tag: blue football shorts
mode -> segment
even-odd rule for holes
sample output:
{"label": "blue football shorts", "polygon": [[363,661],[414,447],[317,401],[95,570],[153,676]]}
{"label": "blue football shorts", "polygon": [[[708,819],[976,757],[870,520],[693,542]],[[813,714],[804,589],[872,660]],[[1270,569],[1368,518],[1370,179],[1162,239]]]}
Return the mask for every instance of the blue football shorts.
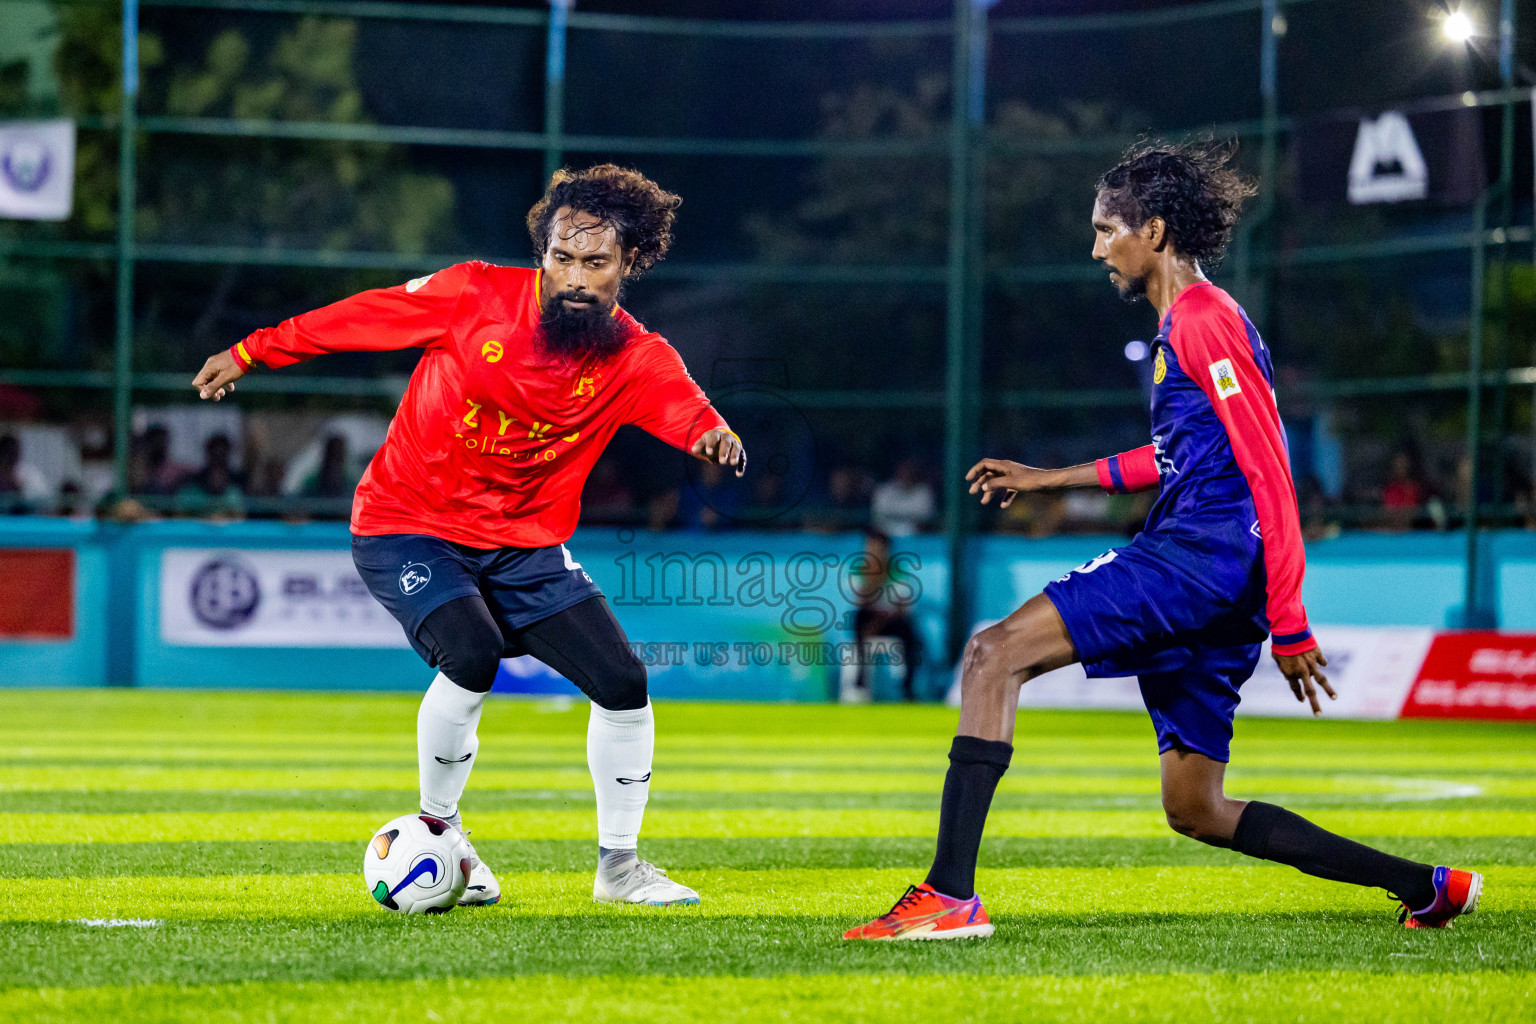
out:
{"label": "blue football shorts", "polygon": [[401,624],[413,648],[430,663],[430,654],[416,638],[422,622],[441,605],[460,597],[479,595],[510,644],[514,632],[600,594],[600,589],[564,547],[477,549],[427,535],[352,536],[353,563],[372,594]]}
{"label": "blue football shorts", "polygon": [[1232,726],[1241,686],[1254,672],[1267,631],[1261,587],[1254,587],[1253,566],[1229,566],[1218,572],[1196,553],[1186,560],[1168,556],[1169,544],[1154,552],[1140,542],[1146,533],[1127,546],[1109,551],[1046,586],[1044,592],[1062,617],[1089,678],[1138,676],[1143,700],[1156,730],[1160,752],[1188,748],[1220,762],[1229,761]]}

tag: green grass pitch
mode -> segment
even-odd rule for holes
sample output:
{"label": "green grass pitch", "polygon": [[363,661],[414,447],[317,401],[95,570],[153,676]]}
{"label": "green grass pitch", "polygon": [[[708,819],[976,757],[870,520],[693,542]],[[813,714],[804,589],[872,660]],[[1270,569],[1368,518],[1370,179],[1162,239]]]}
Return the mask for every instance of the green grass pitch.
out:
{"label": "green grass pitch", "polygon": [[847,944],[842,930],[885,909],[928,865],[954,712],[937,708],[659,704],[655,778],[641,852],[702,892],[701,907],[664,909],[594,906],[595,818],[584,754],[586,704],[491,700],[481,726],[481,756],[464,803],[466,825],[503,884],[502,905],[430,918],[389,915],[371,901],[360,878],[363,847],[377,824],[415,808],[415,696],[0,691],[0,1021],[582,1021],[1123,1021],[1536,1021],[1536,729],[1480,724],[1241,721],[1229,791],[1285,804],[1326,825],[1408,857],[1481,869],[1487,880],[1480,910],[1445,932],[1404,931],[1385,894],[1317,880],[1172,835],[1159,814],[1155,745],[1146,718],[1135,714],[1025,713],[987,831],[978,883],[998,931],[992,940],[941,943]]}

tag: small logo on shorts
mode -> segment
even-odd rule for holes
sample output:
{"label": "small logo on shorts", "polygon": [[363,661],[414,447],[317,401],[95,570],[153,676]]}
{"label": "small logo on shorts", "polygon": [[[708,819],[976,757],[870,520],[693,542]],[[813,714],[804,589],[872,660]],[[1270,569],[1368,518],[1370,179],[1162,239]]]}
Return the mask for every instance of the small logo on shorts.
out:
{"label": "small logo on shorts", "polygon": [[402,593],[409,596],[419,591],[427,585],[431,579],[430,568],[422,563],[410,563],[403,568],[399,581],[399,585]]}

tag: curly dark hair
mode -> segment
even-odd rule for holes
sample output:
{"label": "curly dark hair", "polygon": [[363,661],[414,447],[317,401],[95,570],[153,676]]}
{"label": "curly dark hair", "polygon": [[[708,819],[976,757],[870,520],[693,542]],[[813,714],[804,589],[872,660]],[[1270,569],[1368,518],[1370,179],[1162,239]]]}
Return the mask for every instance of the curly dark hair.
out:
{"label": "curly dark hair", "polygon": [[1105,211],[1123,220],[1134,231],[1156,216],[1165,221],[1175,251],[1209,269],[1218,265],[1223,258],[1243,202],[1257,193],[1256,182],[1231,168],[1237,146],[1203,139],[1179,144],[1143,140],[1130,148],[1117,165],[1099,178],[1094,187]]}
{"label": "curly dark hair", "polygon": [[558,210],[564,207],[593,216],[615,228],[622,250],[638,250],[629,277],[637,277],[663,258],[672,243],[672,227],[681,198],[666,191],[637,171],[612,164],[602,164],[578,171],[562,169],[555,172],[542,197],[527,214],[527,224],[536,257],[541,259],[549,244],[551,225]]}

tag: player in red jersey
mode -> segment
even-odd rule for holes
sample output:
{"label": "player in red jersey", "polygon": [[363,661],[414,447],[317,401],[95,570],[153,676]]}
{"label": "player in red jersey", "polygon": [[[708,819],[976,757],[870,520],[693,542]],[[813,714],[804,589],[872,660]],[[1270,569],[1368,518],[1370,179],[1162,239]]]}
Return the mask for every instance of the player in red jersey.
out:
{"label": "player in red jersey", "polygon": [[1292,866],[1314,876],[1385,889],[1403,903],[1402,919],[1410,928],[1442,927],[1476,907],[1481,887],[1479,873],[1412,862],[1333,834],[1281,806],[1227,797],[1223,784],[1240,687],[1254,671],[1266,633],[1272,637],[1271,653],[1296,695],[1320,715],[1319,689],[1333,696],[1300,599],[1305,558],[1284,433],[1273,391],[1273,367],[1268,350],[1238,304],[1204,277],[1222,254],[1250,186],[1226,165],[1231,152],[1211,147],[1139,146],[1097,182],[1093,258],[1105,263],[1123,299],[1149,298],[1159,313],[1160,329],[1153,343],[1152,445],[1061,471],[1043,470],[996,458],[979,461],[966,476],[985,504],[995,492],[1006,506],[1018,492],[1094,488],[1115,492],[1159,489],[1145,528],[1134,540],[1064,575],[1001,622],[973,636],[963,656],[961,717],[943,790],[936,857],[924,883],[909,888],[888,913],[846,932],[845,939],[939,939],[989,936],[994,930],[973,888],[978,849],[994,791],[1010,762],[1020,686],[1037,676],[1080,660],[1090,678],[1136,675],[1159,742],[1163,807],[1170,828],[1204,843]]}
{"label": "player in red jersey", "polygon": [[[354,562],[374,596],[399,619],[414,649],[438,671],[417,716],[421,810],[461,828],[458,804],[478,749],[477,724],[502,657],[530,653],[574,681],[592,701],[587,750],[596,793],[599,845],[595,900],[663,905],[698,903],[698,894],[637,856],[637,841],[650,786],[654,731],[646,674],[599,589],[563,545],[577,526],[583,482],[617,428],[630,423],[699,458],[745,471],[745,448],[688,374],[676,350],[617,305],[621,287],[665,256],[679,199],[632,170],[604,164],[579,172],[559,171],[527,218],[540,269],[509,268],[469,261],[395,287],[369,291],[262,330],[210,358],[192,382],[203,399],[221,400],[254,367],[282,368],[330,351],[424,350],[383,444],[358,485],[351,520]],[[495,903],[501,893],[493,874],[476,856],[464,905]]]}

